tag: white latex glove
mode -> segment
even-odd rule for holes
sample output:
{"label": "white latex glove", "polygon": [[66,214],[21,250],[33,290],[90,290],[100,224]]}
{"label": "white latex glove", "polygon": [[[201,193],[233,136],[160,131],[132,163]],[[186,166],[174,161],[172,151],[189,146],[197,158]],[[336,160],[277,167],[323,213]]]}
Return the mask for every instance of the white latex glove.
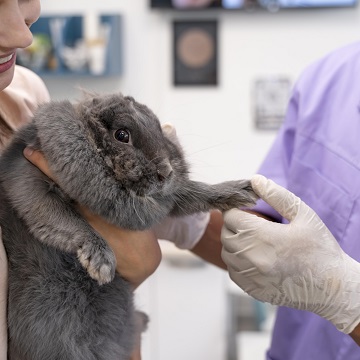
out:
{"label": "white latex glove", "polygon": [[189,250],[193,248],[201,238],[205,231],[210,219],[210,213],[196,213],[196,214],[180,217],[168,217],[163,221],[159,224],[153,227],[153,229],[158,239],[168,240],[174,243],[178,248],[183,249],[187,249]]}
{"label": "white latex glove", "polygon": [[350,333],[360,321],[360,264],[344,253],[331,233],[313,210],[292,193],[260,175],[255,175],[252,179],[252,185],[256,193],[291,223],[287,224],[275,223],[245,212],[233,209],[224,214],[225,224],[222,231],[223,259],[227,265],[231,279],[247,293],[256,299],[276,305],[290,307],[315,313],[332,322],[341,332]]}

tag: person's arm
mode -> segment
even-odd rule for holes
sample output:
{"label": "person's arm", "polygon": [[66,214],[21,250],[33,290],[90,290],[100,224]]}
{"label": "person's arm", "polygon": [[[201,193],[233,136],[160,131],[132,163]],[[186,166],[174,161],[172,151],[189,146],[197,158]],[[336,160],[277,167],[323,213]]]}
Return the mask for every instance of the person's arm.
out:
{"label": "person's arm", "polygon": [[360,346],[360,323],[359,323],[350,334],[349,334],[356,343]]}
{"label": "person's arm", "polygon": [[333,323],[339,331],[349,334],[360,346],[360,264],[346,254],[325,225],[313,210],[292,193],[262,176],[257,175],[252,180],[252,185],[255,192],[285,218],[289,220],[289,224],[275,223],[237,209],[232,209],[224,214],[224,226],[222,231],[223,259],[227,265],[231,279],[247,293],[258,300],[281,306],[285,306],[312,312]]}
{"label": "person's arm", "polygon": [[[91,213],[88,209],[79,206],[78,208],[80,213],[89,223],[107,242],[114,252],[117,262],[117,271],[126,279],[131,283],[134,288],[138,286],[152,274],[156,270],[160,263],[161,259],[161,251],[157,239],[152,231],[131,231],[120,228],[110,224],[100,217]],[[24,149],[24,156],[50,178],[52,178],[51,174],[44,157],[39,151],[33,151],[29,148]]]}
{"label": "person's arm", "polygon": [[222,245],[220,237],[221,231],[223,224],[223,219],[221,211],[212,211],[210,214],[210,219],[204,233],[200,239],[196,244],[190,251],[204,260],[219,267],[223,269],[227,269],[225,264],[221,257],[221,253]]}

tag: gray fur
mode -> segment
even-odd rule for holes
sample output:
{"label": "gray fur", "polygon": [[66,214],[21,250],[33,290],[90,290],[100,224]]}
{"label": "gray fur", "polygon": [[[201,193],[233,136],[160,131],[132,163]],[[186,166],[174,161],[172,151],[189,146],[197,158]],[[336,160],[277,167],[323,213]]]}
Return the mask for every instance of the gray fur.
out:
{"label": "gray fur", "polygon": [[[115,270],[116,264],[114,254],[103,239],[81,217],[74,206],[75,202],[86,206],[93,212],[121,227],[136,230],[146,229],[159,222],[167,216],[178,216],[213,209],[226,210],[230,208],[253,204],[256,199],[248,180],[234,181],[211,185],[190,180],[186,163],[180,146],[165,135],[156,116],[145,106],[138,103],[131,98],[117,95],[90,96],[75,105],[67,101],[49,103],[41,107],[30,124],[19,131],[0,158],[0,223],[9,260],[9,359],[14,360],[115,360],[128,359],[134,345],[134,334],[137,329],[132,293],[128,283]],[[21,153],[27,144],[43,152],[56,179],[56,184],[25,159]],[[128,131],[131,141],[126,143],[116,140],[114,135],[119,128]]]}

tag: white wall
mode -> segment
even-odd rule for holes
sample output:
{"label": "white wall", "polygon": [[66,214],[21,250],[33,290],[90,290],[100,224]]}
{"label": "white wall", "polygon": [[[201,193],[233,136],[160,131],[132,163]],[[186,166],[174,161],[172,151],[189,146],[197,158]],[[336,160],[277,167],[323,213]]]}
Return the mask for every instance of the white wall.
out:
{"label": "white wall", "polygon": [[[358,39],[360,27],[360,8],[346,9],[283,11],[277,14],[230,12],[179,13],[149,10],[148,0],[77,0],[42,0],[43,13],[83,13],[85,9],[94,9],[104,12],[120,12],[124,17],[123,52],[125,67],[123,76],[112,79],[45,79],[54,98],[74,97],[77,93],[73,86],[80,85],[102,91],[119,91],[132,95],[152,108],[163,122],[169,121],[174,124],[189,156],[195,178],[212,182],[233,178],[248,177],[255,173],[274,137],[274,132],[259,132],[254,129],[251,116],[251,97],[252,81],[259,76],[284,75],[294,80],[308,63],[331,50]],[[172,19],[199,18],[217,18],[219,22],[219,86],[211,88],[177,88],[172,85]]]}

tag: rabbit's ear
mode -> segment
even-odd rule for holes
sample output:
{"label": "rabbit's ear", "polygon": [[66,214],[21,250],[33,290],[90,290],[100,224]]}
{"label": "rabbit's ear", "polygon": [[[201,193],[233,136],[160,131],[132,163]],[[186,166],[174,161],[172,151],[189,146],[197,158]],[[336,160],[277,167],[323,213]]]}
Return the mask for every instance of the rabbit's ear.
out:
{"label": "rabbit's ear", "polygon": [[86,114],[90,114],[94,112],[98,107],[101,101],[100,97],[97,93],[93,92],[83,89],[82,92],[82,99],[77,102],[77,105],[81,107]]}
{"label": "rabbit's ear", "polygon": [[80,93],[80,99],[79,101],[89,100],[98,96],[99,94],[93,91],[86,89],[81,86],[77,86],[76,88]]}
{"label": "rabbit's ear", "polygon": [[165,123],[160,127],[162,127],[162,131],[165,137],[167,138],[173,143],[179,146],[181,145],[177,136],[175,127],[170,123]]}

